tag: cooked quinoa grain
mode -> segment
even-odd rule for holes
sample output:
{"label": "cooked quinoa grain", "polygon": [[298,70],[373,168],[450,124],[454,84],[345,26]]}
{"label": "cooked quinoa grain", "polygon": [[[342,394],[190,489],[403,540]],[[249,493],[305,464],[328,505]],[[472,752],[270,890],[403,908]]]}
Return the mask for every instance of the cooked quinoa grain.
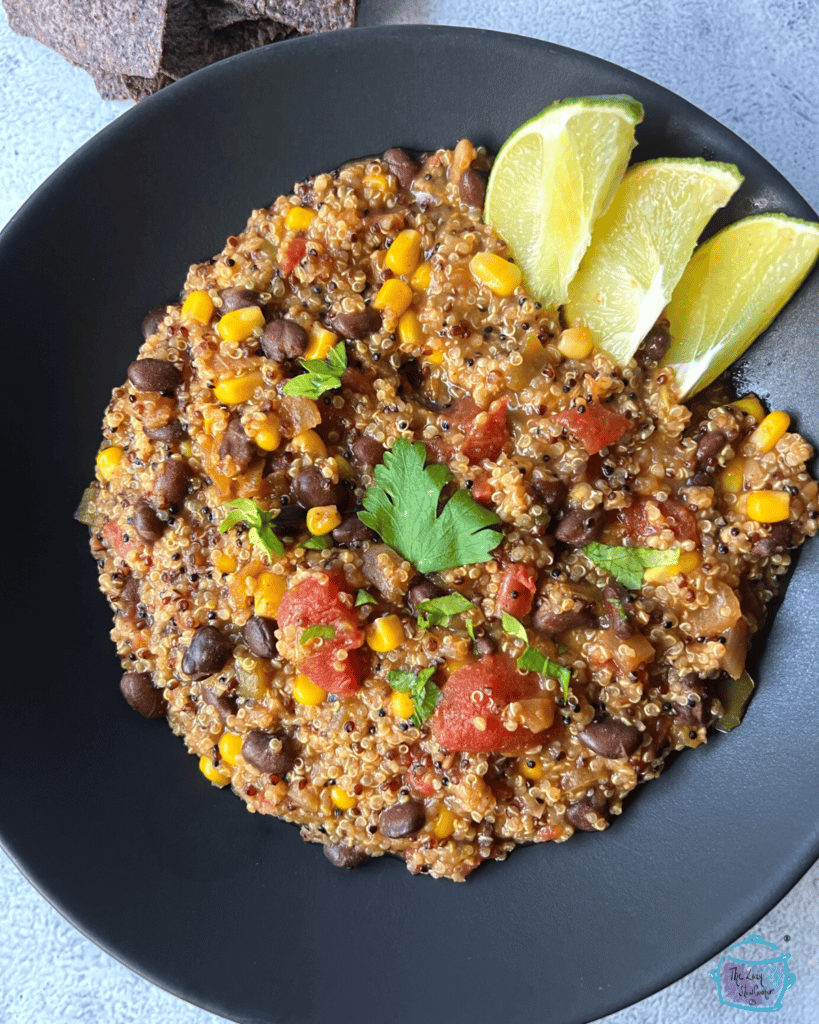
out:
{"label": "cooked quinoa grain", "polygon": [[[656,366],[668,331],[660,321],[634,360],[621,368],[527,295],[507,247],[479,218],[489,159],[466,140],[417,161],[399,150],[309,179],[252,217],[216,258],[190,268],[181,301],[151,312],[144,325],[145,342],[106,411],[96,481],[85,494],[80,518],[89,525],[102,589],[115,611],[112,636],[124,669],[123,693],[142,715],[167,717],[212,783],[233,788],[251,810],[298,823],[305,839],[324,844],[329,861],[345,868],[386,852],[401,856],[411,871],[462,880],[485,859],[503,859],[518,843],[567,840],[576,830],[603,831],[638,783],[658,775],[669,752],[701,744],[720,706],[714,691],[720,679],[741,675],[747,649],[796,547],[818,530],[817,485],[805,470],[812,451],[781,412],[766,417],[757,402],[734,403],[714,390],[687,407],[678,401],[672,373]],[[421,571],[422,559],[369,522],[363,505],[411,442],[429,466],[449,467],[436,514],[452,504],[482,519],[484,554]],[[638,580],[626,586],[600,552],[641,551]],[[305,394],[302,360],[323,362],[325,390]]]}

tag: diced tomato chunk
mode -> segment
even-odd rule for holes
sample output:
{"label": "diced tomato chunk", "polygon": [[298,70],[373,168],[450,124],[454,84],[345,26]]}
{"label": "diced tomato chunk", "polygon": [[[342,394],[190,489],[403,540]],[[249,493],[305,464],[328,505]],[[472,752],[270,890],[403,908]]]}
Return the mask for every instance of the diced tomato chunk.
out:
{"label": "diced tomato chunk", "polygon": [[496,601],[498,612],[506,612],[520,620],[531,611],[532,605],[536,590],[536,570],[529,566],[521,563],[513,563],[506,569],[500,584]]}
{"label": "diced tomato chunk", "polygon": [[531,672],[519,673],[514,661],[505,654],[491,654],[454,672],[445,685],[442,698],[435,711],[432,721],[433,735],[444,748],[455,751],[480,752],[512,752],[526,749],[537,735],[520,725],[515,731],[506,730],[500,716],[508,703],[535,696],[537,692],[537,675]]}
{"label": "diced tomato chunk", "polygon": [[[324,641],[319,651],[309,657],[302,667],[302,671],[316,684],[327,692],[342,696],[354,693],[359,689],[361,680],[361,666],[357,653],[353,650],[346,650],[343,645],[331,641]],[[341,659],[337,656],[343,651],[346,656]]]}
{"label": "diced tomato chunk", "polygon": [[136,542],[130,538],[127,542],[119,525],[115,522],[109,521],[102,529],[103,536],[109,547],[118,557],[125,558],[129,552],[133,550],[136,546]]}
{"label": "diced tomato chunk", "polygon": [[[700,541],[696,519],[692,511],[680,502],[670,498],[664,501],[657,501],[653,499],[637,497],[629,507],[620,511],[619,516],[628,536],[637,547],[644,543],[647,539],[659,533],[666,527],[671,529],[678,541],[689,540],[699,545]],[[660,511],[663,520],[659,520],[649,512],[652,506]]]}
{"label": "diced tomato chunk", "polygon": [[290,274],[305,256],[307,249],[307,244],[304,238],[298,237],[291,240],[287,247],[285,254],[280,267],[282,275],[286,277]]}
{"label": "diced tomato chunk", "polygon": [[477,423],[475,418],[484,413],[471,397],[467,397],[454,404],[447,414],[450,423],[466,435],[460,446],[460,450],[472,464],[485,459],[496,460],[509,438],[506,422],[506,411],[509,399],[505,397],[493,403],[486,415],[485,422]]}
{"label": "diced tomato chunk", "polygon": [[554,417],[557,422],[568,429],[580,442],[589,454],[593,455],[619,440],[630,429],[630,421],[606,405],[596,402],[585,404],[583,413],[577,408],[565,410]]}
{"label": "diced tomato chunk", "polygon": [[316,624],[328,624],[340,618],[353,620],[350,610],[341,600],[341,590],[338,579],[331,574],[323,573],[305,578],[284,594],[280,604],[277,620],[281,628],[294,623],[305,627]]}
{"label": "diced tomato chunk", "polygon": [[485,506],[490,505],[492,500],[493,487],[488,474],[484,474],[475,481],[471,490],[471,495],[476,502]]}

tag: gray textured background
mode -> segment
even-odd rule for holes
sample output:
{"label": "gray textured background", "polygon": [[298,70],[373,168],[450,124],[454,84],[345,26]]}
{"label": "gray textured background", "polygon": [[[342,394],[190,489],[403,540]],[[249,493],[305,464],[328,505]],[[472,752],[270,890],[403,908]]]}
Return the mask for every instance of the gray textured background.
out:
{"label": "gray textured background", "polygon": [[[819,2],[815,0],[679,0],[673,5],[657,0],[588,0],[572,3],[565,0],[416,0],[412,2],[360,1],[359,24],[414,23],[457,24],[520,33],[586,51],[629,68],[677,92],[724,123],[763,154],[819,211]],[[74,930],[31,888],[4,854],[0,853],[0,1024],[214,1024],[222,1019],[186,1004],[131,973]],[[100,101],[89,76],[38,44],[11,34],[0,8],[0,227],[4,224],[52,170],[131,104]],[[790,966],[798,978],[776,1019],[778,1024],[819,1024],[819,865],[815,865],[786,898],[751,930],[791,952]],[[709,972],[716,958],[673,985],[634,1006],[605,1018],[605,1024],[694,1024],[750,1021],[745,1012],[720,1005]],[[548,1005],[544,1005],[543,1024],[549,1020]],[[397,980],[407,965],[396,965]]]}

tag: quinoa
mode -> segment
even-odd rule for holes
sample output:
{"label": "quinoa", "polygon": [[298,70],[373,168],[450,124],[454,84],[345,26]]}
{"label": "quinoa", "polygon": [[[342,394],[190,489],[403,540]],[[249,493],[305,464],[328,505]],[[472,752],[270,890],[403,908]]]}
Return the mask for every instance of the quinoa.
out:
{"label": "quinoa", "polygon": [[[215,258],[191,267],[180,300],[148,314],[139,356],[106,411],[96,477],[81,506],[103,590],[115,613],[112,637],[125,672],[122,692],[143,715],[166,718],[213,783],[231,787],[251,810],[294,822],[341,867],[387,853],[402,857],[410,870],[461,881],[485,859],[503,859],[518,843],[568,840],[576,830],[603,831],[638,783],[657,776],[670,752],[700,745],[721,708],[716,686],[743,671],[747,650],[797,546],[818,530],[817,485],[805,470],[812,448],[785,424],[769,447],[758,429],[764,413],[754,397],[735,405],[717,386],[687,406],[678,400],[672,372],[656,365],[666,329],[662,319],[629,365],[620,368],[516,285],[512,254],[481,218],[481,189],[490,159],[466,140],[416,161],[398,151],[315,176],[252,217]],[[442,498],[462,491],[501,520],[489,559],[423,574],[357,518],[384,456],[400,439],[423,443],[429,464],[444,464],[452,474]],[[648,570],[641,587],[625,587],[591,557],[588,543],[676,552],[677,563]],[[306,357],[323,358],[342,342],[347,366],[334,387],[314,399],[284,393]],[[268,555],[255,543],[249,518],[219,531],[236,499],[251,499],[271,520],[285,553]],[[396,692],[393,672],[436,683],[438,706],[420,717],[410,695]],[[472,608],[423,627],[417,604],[456,593]],[[749,494],[772,491],[787,517],[771,524],[748,514]],[[489,286],[470,261],[478,253],[496,254],[513,287]],[[388,253],[409,230],[418,251],[405,267]],[[403,309],[384,304],[382,287],[402,281]],[[516,663],[529,647],[547,668],[523,672]],[[229,329],[224,317],[239,309],[250,327]],[[330,660],[345,685],[324,690]],[[305,642],[309,624],[326,629]]]}

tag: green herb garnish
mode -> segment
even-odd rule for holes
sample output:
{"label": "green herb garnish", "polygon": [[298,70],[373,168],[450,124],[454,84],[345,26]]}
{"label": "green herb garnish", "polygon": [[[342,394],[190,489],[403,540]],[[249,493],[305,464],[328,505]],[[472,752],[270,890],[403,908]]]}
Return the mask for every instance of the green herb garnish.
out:
{"label": "green herb garnish", "polygon": [[284,554],[284,546],[274,532],[272,524],[278,514],[278,510],[264,511],[253,499],[239,498],[226,503],[227,507],[233,509],[223,520],[219,526],[219,532],[224,533],[241,522],[248,526],[248,535],[250,543],[270,558]]}
{"label": "green herb garnish", "polygon": [[582,548],[583,553],[598,566],[612,573],[615,579],[630,589],[638,589],[642,586],[644,570],[648,568],[673,566],[679,562],[681,548],[662,550],[650,548],[615,546],[592,542]]}
{"label": "green herb garnish", "polygon": [[502,625],[505,632],[509,635],[521,641],[526,645],[528,642],[528,635],[526,630],[522,623],[516,618],[510,614],[504,611],[502,614]]}
{"label": "green herb garnish", "polygon": [[466,628],[469,635],[473,643],[473,650],[477,640],[475,634],[475,630],[473,620],[471,617],[466,621]]}
{"label": "green herb garnish", "polygon": [[540,651],[528,645],[523,653],[518,657],[516,663],[519,670],[524,671],[534,671],[541,675],[548,676],[557,680],[561,686],[564,701],[568,699],[571,674],[571,670],[566,667],[554,662]]}
{"label": "green herb garnish", "polygon": [[716,730],[724,733],[732,730],[740,725],[755,687],[755,683],[747,671],[743,671],[737,679],[728,678],[718,686],[718,695],[723,706],[723,711],[714,721],[714,726]]}
{"label": "green herb garnish", "polygon": [[442,489],[453,477],[448,467],[436,463],[425,468],[426,452],[423,443],[398,438],[374,472],[375,483],[367,489],[363,500],[364,510],[358,517],[420,571],[425,574],[490,560],[492,550],[502,541],[498,533],[486,528],[500,523],[499,517],[475,502],[466,490],[456,490],[438,515],[438,505]]}
{"label": "green herb garnish", "polygon": [[354,605],[356,608],[366,604],[378,604],[377,600],[364,589],[357,590]]}
{"label": "green herb garnish", "polygon": [[416,727],[420,728],[433,711],[441,692],[438,686],[430,680],[436,667],[430,666],[417,674],[395,670],[389,672],[387,678],[389,685],[394,691],[410,694],[413,700],[414,710],[412,721]]}
{"label": "green herb garnish", "polygon": [[303,646],[313,639],[319,639],[326,640],[331,639],[335,636],[336,630],[332,625],[326,624],[315,624],[304,629],[301,636],[300,643]]}
{"label": "green herb garnish", "polygon": [[418,623],[421,629],[428,629],[432,626],[448,626],[455,615],[462,613],[474,607],[473,603],[458,593],[454,593],[420,602],[415,607],[424,614],[418,615]]}
{"label": "green herb garnish", "polygon": [[301,548],[312,550],[324,550],[332,546],[330,539],[327,535],[316,535],[309,538],[309,539],[300,544]]}
{"label": "green herb garnish", "polygon": [[339,342],[331,350],[325,360],[308,359],[299,361],[307,373],[287,380],[283,390],[284,394],[291,396],[298,396],[316,399],[326,392],[340,387],[342,377],[347,368],[347,356],[344,342]]}

